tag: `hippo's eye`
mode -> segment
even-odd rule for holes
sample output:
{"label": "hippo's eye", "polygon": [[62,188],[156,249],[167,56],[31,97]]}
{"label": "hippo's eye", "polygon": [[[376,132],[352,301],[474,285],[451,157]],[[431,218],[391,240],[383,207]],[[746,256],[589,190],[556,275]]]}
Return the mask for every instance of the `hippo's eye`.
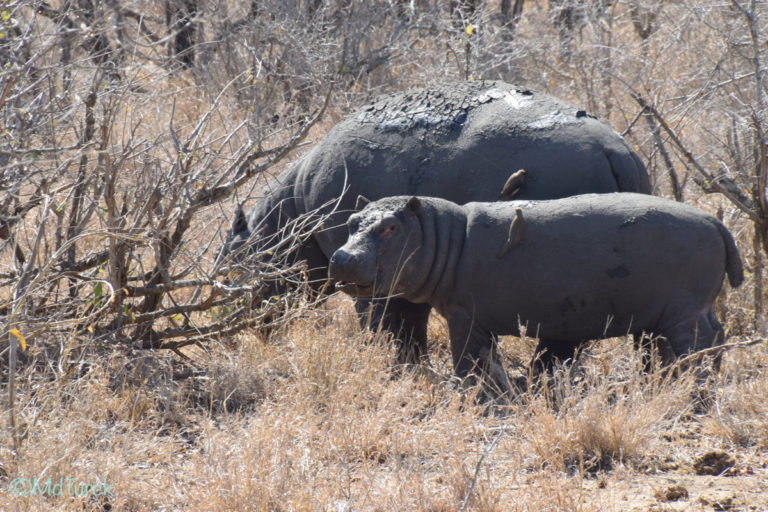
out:
{"label": "hippo's eye", "polygon": [[379,236],[383,238],[391,237],[395,232],[397,227],[393,224],[389,224],[381,229],[379,232]]}
{"label": "hippo's eye", "polygon": [[359,226],[360,223],[358,219],[350,218],[347,223],[348,230],[349,234],[353,234],[354,233],[358,230]]}

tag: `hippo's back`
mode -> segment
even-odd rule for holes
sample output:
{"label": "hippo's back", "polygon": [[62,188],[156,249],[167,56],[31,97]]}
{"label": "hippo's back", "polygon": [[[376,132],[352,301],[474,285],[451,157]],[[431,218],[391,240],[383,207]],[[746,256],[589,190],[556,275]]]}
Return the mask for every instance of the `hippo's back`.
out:
{"label": "hippo's back", "polygon": [[493,81],[469,81],[388,95],[362,107],[339,123],[288,171],[263,191],[264,195],[247,215],[247,231],[233,233],[236,245],[258,230],[266,236],[276,233],[287,219],[311,211],[336,209],[321,231],[305,244],[320,268],[346,239],[346,229],[342,226],[353,209],[358,194],[373,200],[396,195],[418,195],[444,198],[459,203],[496,200],[510,175],[520,169],[528,171],[515,199],[552,199],[587,193],[606,193],[618,191],[650,192],[650,183],[644,166],[638,156],[614,130],[577,108],[548,96],[506,83]]}
{"label": "hippo's back", "polygon": [[[699,311],[710,307],[721,287],[725,274],[740,273],[741,263],[732,239],[720,222],[694,207],[661,198],[638,194],[591,194],[548,201],[515,201],[503,203],[471,203],[464,206],[468,216],[467,238],[462,255],[466,262],[457,276],[457,289],[469,291],[467,295],[497,297],[515,295],[511,302],[492,300],[487,306],[490,317],[500,320],[513,309],[525,319],[546,324],[549,330],[540,334],[549,337],[577,331],[576,325],[584,327],[584,336],[594,338],[602,328],[612,336],[626,334],[633,324],[644,328],[663,316],[665,309],[677,311]],[[501,258],[496,256],[506,239],[516,208],[520,208],[526,227],[524,238]],[[601,312],[610,312],[613,319],[609,329]],[[587,318],[595,319],[598,324],[588,324]],[[510,287],[520,292],[509,294]]]}
{"label": "hippo's back", "polygon": [[[299,211],[310,211],[343,194],[338,207],[341,211],[330,224],[343,224],[359,194],[373,200],[394,195],[419,195],[445,198],[458,203],[496,200],[507,178],[518,169],[526,169],[528,174],[515,199],[549,199],[591,192],[604,193],[622,191],[650,193],[648,176],[640,159],[621,137],[608,126],[575,107],[542,94],[501,82],[477,81],[428,88],[386,96],[361,108],[341,122],[297,164],[296,199]],[[328,255],[344,242],[345,230],[341,228],[322,232],[316,237]]]}

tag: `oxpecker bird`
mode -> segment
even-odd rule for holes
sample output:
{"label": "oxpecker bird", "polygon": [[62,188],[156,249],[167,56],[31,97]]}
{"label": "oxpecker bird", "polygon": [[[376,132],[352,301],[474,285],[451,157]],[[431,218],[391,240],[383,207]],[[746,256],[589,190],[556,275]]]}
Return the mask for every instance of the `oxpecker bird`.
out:
{"label": "oxpecker bird", "polygon": [[515,211],[516,216],[511,223],[507,240],[505,244],[497,255],[497,258],[501,258],[508,253],[511,248],[519,244],[524,237],[527,229],[527,224],[523,216],[522,208],[516,208]]}
{"label": "oxpecker bird", "polygon": [[509,200],[518,193],[528,172],[524,169],[520,169],[509,177],[503,187],[498,199],[501,200]]}

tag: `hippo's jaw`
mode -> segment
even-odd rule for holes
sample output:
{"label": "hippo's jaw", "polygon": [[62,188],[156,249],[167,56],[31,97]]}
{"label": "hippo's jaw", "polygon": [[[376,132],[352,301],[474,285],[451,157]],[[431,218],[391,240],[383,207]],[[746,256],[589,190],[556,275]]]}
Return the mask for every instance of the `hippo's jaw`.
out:
{"label": "hippo's jaw", "polygon": [[367,272],[354,268],[354,264],[345,267],[340,265],[336,262],[341,258],[335,258],[331,262],[329,275],[333,282],[335,289],[353,297],[360,298],[383,297],[400,297],[404,296],[406,291],[401,283],[392,283],[392,278],[381,272],[377,264],[375,272]]}
{"label": "hippo's jaw", "polygon": [[335,289],[353,297],[360,298],[383,297],[399,297],[403,295],[402,291],[392,284],[386,284],[383,275],[378,271],[373,278],[368,274],[359,274],[352,272],[343,273],[338,271],[332,273]]}
{"label": "hippo's jaw", "polygon": [[335,284],[335,289],[341,291],[353,297],[367,298],[373,296],[373,285],[362,285],[362,284],[345,281],[338,281]]}
{"label": "hippo's jaw", "polygon": [[371,297],[375,291],[373,287],[375,267],[357,252],[348,252],[342,247],[334,253],[330,260],[329,269],[329,277],[334,283],[336,290],[341,291],[353,297]]}

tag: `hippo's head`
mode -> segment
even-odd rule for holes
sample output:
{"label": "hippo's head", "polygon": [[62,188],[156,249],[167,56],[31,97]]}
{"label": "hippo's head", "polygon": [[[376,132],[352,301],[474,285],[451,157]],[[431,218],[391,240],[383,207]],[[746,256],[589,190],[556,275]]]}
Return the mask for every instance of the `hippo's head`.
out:
{"label": "hippo's head", "polygon": [[420,281],[414,274],[418,272],[418,265],[414,265],[412,260],[417,257],[422,241],[422,227],[419,219],[420,201],[415,197],[391,197],[371,203],[360,195],[356,207],[358,212],[349,217],[347,224],[349,236],[345,244],[333,253],[330,261],[329,276],[335,283],[336,288],[357,297],[383,296],[387,295],[400,296],[406,295],[413,284]]}

